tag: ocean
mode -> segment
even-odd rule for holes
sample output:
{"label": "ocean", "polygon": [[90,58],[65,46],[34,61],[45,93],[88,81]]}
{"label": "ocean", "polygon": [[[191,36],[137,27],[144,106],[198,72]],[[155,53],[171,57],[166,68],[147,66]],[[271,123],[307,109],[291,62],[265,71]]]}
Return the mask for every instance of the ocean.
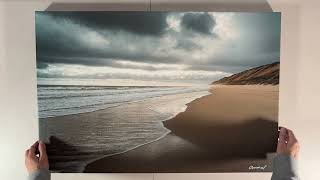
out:
{"label": "ocean", "polygon": [[185,93],[203,91],[209,89],[205,86],[189,87],[172,87],[140,86],[73,86],[63,85],[65,86],[53,85],[38,85],[38,96],[39,118],[43,118],[90,112],[102,109],[104,109],[120,105],[126,103],[143,100],[144,99],[168,95]]}

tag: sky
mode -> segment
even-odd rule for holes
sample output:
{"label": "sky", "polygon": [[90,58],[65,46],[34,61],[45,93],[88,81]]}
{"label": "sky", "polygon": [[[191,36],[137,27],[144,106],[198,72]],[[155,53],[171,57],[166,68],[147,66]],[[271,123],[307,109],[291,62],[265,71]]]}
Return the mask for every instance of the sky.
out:
{"label": "sky", "polygon": [[38,78],[79,79],[118,80],[129,82],[162,82],[207,84],[226,76],[254,67],[280,61],[280,39],[281,17],[280,13],[236,13],[214,12],[61,12],[57,11],[45,12],[37,11],[36,16],[36,46],[37,74]]}

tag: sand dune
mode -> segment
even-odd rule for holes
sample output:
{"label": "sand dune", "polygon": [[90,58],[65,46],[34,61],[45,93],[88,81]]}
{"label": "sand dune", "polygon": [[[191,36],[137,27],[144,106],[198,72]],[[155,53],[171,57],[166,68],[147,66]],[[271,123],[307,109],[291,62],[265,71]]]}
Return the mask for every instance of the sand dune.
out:
{"label": "sand dune", "polygon": [[228,77],[225,77],[219,80],[212,83],[213,84],[235,85],[255,85],[259,84],[268,85],[270,84],[274,85],[278,85],[279,83],[280,62],[275,62],[273,63],[260,66],[240,72],[232,75]]}

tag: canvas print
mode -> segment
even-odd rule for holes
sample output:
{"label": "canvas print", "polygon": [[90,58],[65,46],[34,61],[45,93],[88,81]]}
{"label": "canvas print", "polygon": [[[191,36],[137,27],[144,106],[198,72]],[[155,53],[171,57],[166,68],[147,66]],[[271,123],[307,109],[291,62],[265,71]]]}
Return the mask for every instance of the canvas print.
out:
{"label": "canvas print", "polygon": [[281,17],[280,13],[257,12],[253,13],[229,12],[128,12],[124,11],[104,12],[75,12],[57,11],[43,12],[37,11],[35,15],[38,112],[39,116],[39,138],[46,143],[50,164],[50,170],[54,172],[118,173],[179,172],[187,173],[240,172],[271,172],[271,156],[275,150],[277,142],[280,56],[280,37]]}

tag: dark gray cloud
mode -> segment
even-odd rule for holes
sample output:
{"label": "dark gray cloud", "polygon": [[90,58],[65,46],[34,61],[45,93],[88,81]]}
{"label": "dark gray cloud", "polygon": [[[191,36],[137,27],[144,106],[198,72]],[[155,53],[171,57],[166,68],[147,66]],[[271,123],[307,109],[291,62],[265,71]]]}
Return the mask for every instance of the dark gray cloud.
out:
{"label": "dark gray cloud", "polygon": [[[155,55],[151,53],[159,46],[161,46],[159,38],[150,37],[136,36],[126,32],[110,32],[95,30],[88,30],[88,27],[84,26],[73,26],[74,22],[63,18],[57,19],[42,13],[38,13],[36,17],[36,37],[37,59],[38,62],[49,63],[54,63],[77,64],[97,66],[109,63],[104,61],[107,59],[129,59],[133,61],[143,62],[148,61],[148,62],[167,63],[175,63],[179,61],[177,57],[169,57],[165,54],[161,55]],[[87,37],[88,32],[105,39],[109,39],[110,42],[106,44],[95,46],[90,41],[98,37]],[[137,48],[134,51],[130,50],[129,46]],[[85,60],[77,60],[75,57],[85,58]],[[145,46],[147,42],[149,46]],[[147,39],[144,42],[143,39]]]}
{"label": "dark gray cloud", "polygon": [[[40,61],[37,61],[36,65],[37,67],[37,69],[46,69],[48,66],[48,64]],[[38,58],[37,57],[37,59],[38,59]]]}
{"label": "dark gray cloud", "polygon": [[198,50],[202,49],[202,47],[194,42],[190,40],[185,38],[186,39],[180,39],[177,41],[176,48],[181,49],[188,51]]}
{"label": "dark gray cloud", "polygon": [[110,29],[117,30],[123,30],[131,32],[136,34],[145,35],[158,36],[163,34],[168,25],[166,19],[168,12],[150,12],[148,13],[136,11],[137,12],[129,12],[125,11],[120,13],[111,11],[107,12],[76,12],[54,11],[48,12],[37,12],[37,14],[43,14],[48,15],[55,18],[62,19],[68,19],[75,23],[89,27],[98,30]]}
{"label": "dark gray cloud", "polygon": [[182,17],[181,24],[182,26],[189,30],[191,30],[195,32],[209,35],[212,34],[212,30],[213,28],[216,24],[215,19],[207,13],[187,13]]}

